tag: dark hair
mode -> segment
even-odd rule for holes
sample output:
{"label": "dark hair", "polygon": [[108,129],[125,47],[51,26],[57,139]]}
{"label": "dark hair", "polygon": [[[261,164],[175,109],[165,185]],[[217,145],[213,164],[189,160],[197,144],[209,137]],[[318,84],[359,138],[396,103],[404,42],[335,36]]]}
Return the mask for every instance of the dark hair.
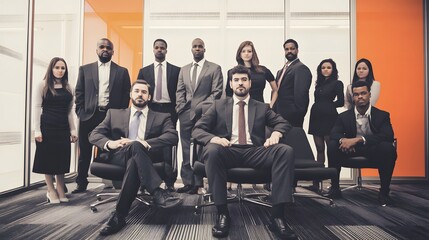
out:
{"label": "dark hair", "polygon": [[153,42],[153,46],[155,46],[155,43],[159,41],[159,42],[163,42],[165,44],[166,50],[168,46],[166,41],[163,39],[157,39]]}
{"label": "dark hair", "polygon": [[[230,70],[231,77],[232,76],[235,74],[247,74],[250,80],[250,73],[249,69],[242,65],[238,65],[234,67]],[[232,78],[231,79],[232,81]]]}
{"label": "dark hair", "polygon": [[[325,81],[326,80],[338,80],[338,70],[335,62],[330,58],[329,59],[325,59],[321,61],[317,68],[317,77],[316,84],[319,84]],[[322,71],[321,68],[324,63],[330,63],[332,67],[332,72],[330,76],[326,79],[326,77],[322,75]]]}
{"label": "dark hair", "polygon": [[147,86],[150,93],[150,91],[151,87],[149,83],[145,80],[141,79],[137,79],[136,81],[132,83],[130,90],[130,92],[132,91],[133,87],[137,84],[142,84]]}
{"label": "dark hair", "polygon": [[364,58],[361,58],[361,59],[357,61],[355,65],[353,79],[352,78],[352,83],[359,81],[359,77],[357,75],[356,70],[358,65],[362,62],[364,62],[368,67],[368,75],[365,80],[365,81],[369,83],[370,86],[372,86],[372,84],[375,79],[373,71],[373,68],[371,63],[368,59]]}
{"label": "dark hair", "polygon": [[369,82],[365,81],[358,81],[353,83],[352,84],[352,91],[353,93],[353,89],[356,88],[360,87],[364,87],[366,86],[368,90],[368,92],[371,92],[371,86]]}
{"label": "dark hair", "polygon": [[256,72],[263,72],[261,67],[259,65],[259,59],[256,52],[254,45],[251,41],[243,41],[239,46],[237,50],[236,56],[236,60],[239,65],[245,65],[243,60],[241,57],[241,53],[244,47],[249,46],[252,48],[252,57],[250,62],[251,64],[251,68],[255,69]]}
{"label": "dark hair", "polygon": [[296,41],[293,39],[288,39],[284,42],[283,47],[284,48],[286,47],[284,46],[288,43],[293,43],[298,50],[299,47],[297,41]]}
{"label": "dark hair", "polygon": [[55,84],[55,79],[56,79],[53,73],[53,70],[57,62],[61,61],[64,62],[65,66],[65,72],[63,76],[60,80],[61,80],[62,87],[71,93],[72,93],[70,86],[68,82],[68,69],[66,61],[62,58],[58,57],[53,57],[55,58],[52,58],[48,66],[44,79],[46,81],[43,90],[43,97],[46,97],[48,90],[54,97],[57,93],[54,86]]}

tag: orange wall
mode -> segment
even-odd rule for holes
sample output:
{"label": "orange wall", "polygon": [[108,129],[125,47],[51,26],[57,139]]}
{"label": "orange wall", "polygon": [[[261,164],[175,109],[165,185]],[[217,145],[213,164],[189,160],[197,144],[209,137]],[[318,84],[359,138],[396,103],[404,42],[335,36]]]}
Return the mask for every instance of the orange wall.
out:
{"label": "orange wall", "polygon": [[[424,65],[423,0],[357,0],[356,4],[357,18],[357,59],[365,57],[369,59],[373,65],[375,77],[381,84],[381,94],[376,106],[391,113],[391,119],[398,143],[398,155],[394,175],[398,177],[425,177],[425,150],[424,145],[425,141],[424,122]],[[379,176],[376,170],[365,170],[364,175],[369,176]]]}

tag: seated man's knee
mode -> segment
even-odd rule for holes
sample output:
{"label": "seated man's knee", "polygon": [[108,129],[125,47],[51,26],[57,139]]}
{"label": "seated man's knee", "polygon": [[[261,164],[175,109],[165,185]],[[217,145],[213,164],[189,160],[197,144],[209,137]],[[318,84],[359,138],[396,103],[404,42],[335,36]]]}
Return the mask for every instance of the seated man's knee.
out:
{"label": "seated man's knee", "polygon": [[377,147],[377,152],[379,156],[386,157],[390,159],[396,160],[396,156],[397,156],[396,152],[396,148],[394,146],[392,142],[381,142]]}
{"label": "seated man's knee", "polygon": [[327,150],[328,154],[330,153],[334,153],[338,151],[339,151],[339,142],[335,140],[330,140],[327,145]]}

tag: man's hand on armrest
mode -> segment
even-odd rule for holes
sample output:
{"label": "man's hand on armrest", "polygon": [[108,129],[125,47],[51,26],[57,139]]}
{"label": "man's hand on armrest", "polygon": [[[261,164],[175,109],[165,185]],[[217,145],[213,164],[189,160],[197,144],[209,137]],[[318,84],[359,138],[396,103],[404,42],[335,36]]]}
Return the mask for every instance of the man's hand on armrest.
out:
{"label": "man's hand on armrest", "polygon": [[266,148],[272,145],[278,144],[281,137],[283,136],[282,133],[281,133],[277,131],[273,131],[270,137],[270,138],[267,139],[264,144],[264,148],[265,146]]}
{"label": "man's hand on armrest", "polygon": [[210,143],[214,143],[220,145],[224,147],[230,147],[231,145],[230,141],[225,138],[221,138],[216,136],[217,137],[213,137],[210,141]]}

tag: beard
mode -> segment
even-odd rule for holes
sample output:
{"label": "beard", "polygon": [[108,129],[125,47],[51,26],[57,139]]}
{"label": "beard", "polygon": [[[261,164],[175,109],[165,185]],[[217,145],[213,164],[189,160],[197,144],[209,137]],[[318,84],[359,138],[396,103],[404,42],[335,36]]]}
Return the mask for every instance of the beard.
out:
{"label": "beard", "polygon": [[112,58],[112,55],[103,56],[103,54],[101,54],[97,57],[99,57],[100,62],[105,63],[109,62]]}
{"label": "beard", "polygon": [[[132,101],[133,105],[139,108],[144,108],[148,103],[148,101],[146,101],[141,98],[136,98],[138,99],[132,99]],[[141,99],[144,101],[140,102],[136,101],[139,99]]]}
{"label": "beard", "polygon": [[292,61],[296,59],[297,57],[298,56],[292,53],[289,53],[285,56],[288,61]]}
{"label": "beard", "polygon": [[[249,90],[245,88],[236,88],[234,92],[236,96],[241,97],[245,97],[249,92]],[[241,89],[243,90],[240,90]]]}

